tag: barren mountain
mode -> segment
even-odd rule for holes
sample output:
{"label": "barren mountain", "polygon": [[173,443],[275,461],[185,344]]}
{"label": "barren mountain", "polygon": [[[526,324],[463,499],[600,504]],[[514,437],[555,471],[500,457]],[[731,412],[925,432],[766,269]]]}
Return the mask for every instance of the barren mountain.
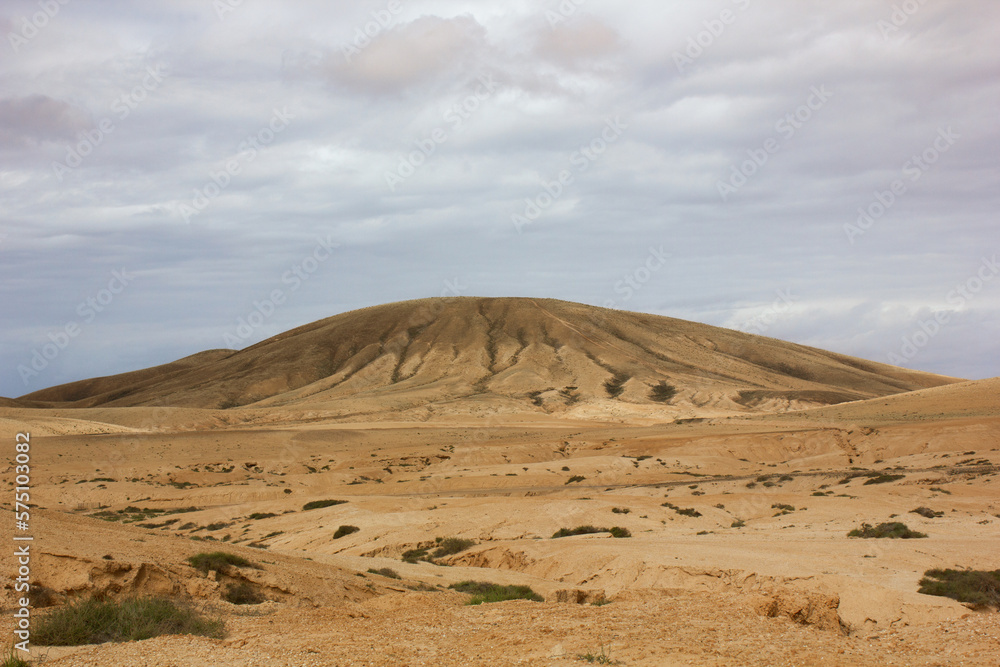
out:
{"label": "barren mountain", "polygon": [[602,414],[672,413],[685,410],[711,414],[786,410],[872,398],[952,383],[956,379],[903,369],[758,336],[665,317],[612,310],[553,300],[522,298],[457,298],[408,301],[349,312],[289,331],[238,352],[214,350],[146,370],[67,384],[26,395],[19,401],[35,407],[116,407],[160,405],[213,408],[309,405],[356,414],[406,410],[434,406],[447,412],[555,412],[586,417]]}

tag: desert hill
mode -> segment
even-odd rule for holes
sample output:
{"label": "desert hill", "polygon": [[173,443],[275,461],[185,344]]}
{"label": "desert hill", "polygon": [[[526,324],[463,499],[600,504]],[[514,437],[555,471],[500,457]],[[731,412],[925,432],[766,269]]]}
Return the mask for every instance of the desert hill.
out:
{"label": "desert hill", "polygon": [[949,384],[958,380],[872,362],[772,339],[666,317],[605,309],[549,299],[466,297],[409,301],[351,311],[291,330],[240,351],[212,350],[146,370],[71,383],[31,393],[17,400],[29,406],[56,408],[121,407],[161,405],[202,408],[301,406],[340,407],[344,413],[402,411],[438,404],[463,414],[480,411],[565,413],[587,417],[616,410],[628,414],[669,406],[718,414],[796,409],[856,401]]}

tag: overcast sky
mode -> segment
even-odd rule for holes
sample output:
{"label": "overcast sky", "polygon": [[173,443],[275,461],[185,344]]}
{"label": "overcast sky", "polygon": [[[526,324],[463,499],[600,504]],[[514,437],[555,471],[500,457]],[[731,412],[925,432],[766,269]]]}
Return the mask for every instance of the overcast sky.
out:
{"label": "overcast sky", "polygon": [[296,326],[362,306],[439,295],[539,296],[679,317],[954,376],[980,378],[1000,375],[1000,168],[1000,3],[935,0],[876,1],[730,0],[703,2],[653,0],[369,1],[166,0],[158,1],[10,0],[0,8],[0,359],[2,395],[15,396],[59,383],[164,363],[205,349],[243,347]]}

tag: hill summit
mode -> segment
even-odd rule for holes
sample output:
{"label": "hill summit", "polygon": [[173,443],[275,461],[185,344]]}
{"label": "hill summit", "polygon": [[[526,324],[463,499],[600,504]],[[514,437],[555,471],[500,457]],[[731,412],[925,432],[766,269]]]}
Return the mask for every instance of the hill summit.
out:
{"label": "hill summit", "polygon": [[425,418],[432,412],[554,412],[585,417],[599,413],[708,414],[790,410],[873,398],[947,384],[958,380],[904,369],[759,336],[661,316],[613,310],[549,299],[456,297],[415,300],[355,310],[299,327],[238,351],[210,350],[169,364],[134,372],[66,384],[25,395],[18,402],[35,407],[118,407],[160,405],[207,408],[262,407],[296,404],[354,414],[419,410]]}

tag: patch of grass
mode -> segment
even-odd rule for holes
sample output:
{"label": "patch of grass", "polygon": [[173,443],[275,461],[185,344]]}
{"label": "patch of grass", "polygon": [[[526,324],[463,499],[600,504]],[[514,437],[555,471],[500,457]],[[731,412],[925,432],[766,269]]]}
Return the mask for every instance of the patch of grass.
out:
{"label": "patch of grass", "polygon": [[893,482],[906,477],[902,474],[879,474],[878,476],[872,477],[864,482],[864,485],[869,485],[887,483]]}
{"label": "patch of grass", "polygon": [[947,597],[982,608],[989,607],[1000,610],[1000,570],[989,571],[941,569],[933,569],[925,572],[925,576],[920,581],[919,593]]}
{"label": "patch of grass", "polygon": [[916,538],[924,538],[928,537],[926,534],[911,530],[904,524],[900,522],[886,522],[873,527],[869,524],[863,523],[861,528],[852,530],[848,533],[848,537],[873,538],[909,539]]}
{"label": "patch of grass", "polygon": [[219,551],[215,552],[202,552],[194,555],[187,558],[187,562],[194,567],[204,573],[211,571],[218,571],[229,565],[237,567],[258,567],[250,561],[238,555]]}
{"label": "patch of grass", "polygon": [[406,563],[415,564],[421,561],[429,561],[430,557],[427,549],[409,549],[411,550],[404,551],[400,558]]}
{"label": "patch of grass", "polygon": [[6,655],[2,656],[3,662],[0,663],[0,667],[30,667],[30,663],[23,659],[15,653],[15,649],[11,647]]}
{"label": "patch of grass", "polygon": [[677,393],[677,388],[668,384],[664,381],[660,381],[657,385],[652,386],[649,395],[650,400],[663,403],[669,402]]}
{"label": "patch of grass", "polygon": [[942,493],[947,495],[951,495],[951,492],[945,489],[938,487],[930,487],[930,491]]}
{"label": "patch of grass", "polygon": [[401,576],[394,570],[390,568],[386,567],[385,568],[373,569],[371,568],[367,570],[368,573],[377,574],[388,578],[395,579],[401,579]]}
{"label": "patch of grass", "polygon": [[583,481],[586,479],[584,476],[579,475],[575,475],[571,477],[565,482],[565,485],[571,484],[571,483]]}
{"label": "patch of grass", "polygon": [[39,618],[33,630],[32,639],[36,644],[48,646],[69,646],[142,640],[169,634],[188,634],[219,638],[223,637],[224,625],[221,620],[204,618],[190,607],[180,605],[166,598],[132,598],[118,602],[91,598],[58,609]]}
{"label": "patch of grass", "polygon": [[360,531],[360,527],[349,525],[340,525],[333,535],[333,539],[338,539],[344,536],[352,534]]}
{"label": "patch of grass", "polygon": [[541,602],[545,599],[536,593],[528,586],[510,585],[501,585],[484,582],[464,581],[448,586],[452,589],[472,595],[471,599],[465,604],[470,605],[475,605],[521,599]]}
{"label": "patch of grass", "polygon": [[254,605],[264,603],[266,599],[255,587],[245,581],[237,584],[229,584],[223,596],[224,600],[232,604],[239,605]]}
{"label": "patch of grass", "polygon": [[778,509],[784,511],[793,512],[797,509],[794,506],[786,504],[775,503],[770,507],[773,509]]}
{"label": "patch of grass", "polygon": [[934,511],[929,508],[925,507],[918,507],[918,508],[911,510],[910,513],[914,513],[922,516],[926,518],[936,518],[940,517],[944,515],[944,511]]}
{"label": "patch of grass", "polygon": [[308,502],[301,508],[305,511],[322,508],[343,504],[349,502],[344,500],[320,500]]}
{"label": "patch of grass", "polygon": [[686,508],[684,509],[677,509],[676,512],[681,515],[685,516],[694,517],[699,517],[703,515],[693,508]]}
{"label": "patch of grass", "polygon": [[616,508],[612,508],[612,512],[616,514],[629,514],[631,510],[627,508],[623,508],[615,507]]}
{"label": "patch of grass", "polygon": [[440,558],[459,553],[475,545],[475,540],[450,537],[443,539],[438,543],[438,547],[431,553],[431,558]]}
{"label": "patch of grass", "polygon": [[586,662],[593,664],[611,665],[622,664],[618,661],[612,660],[610,653],[610,645],[606,648],[603,642],[600,646],[600,653],[596,654],[592,652],[576,655],[577,659]]}
{"label": "patch of grass", "polygon": [[254,513],[248,516],[248,520],[260,520],[278,516],[278,514],[274,513]]}
{"label": "patch of grass", "polygon": [[737,519],[732,522],[731,527],[732,528],[741,528],[745,527],[745,523],[743,520]]}
{"label": "patch of grass", "polygon": [[609,532],[607,528],[600,528],[590,525],[583,525],[572,529],[562,528],[552,535],[552,539],[584,534],[594,534],[598,533]]}
{"label": "patch of grass", "polygon": [[615,372],[614,376],[610,379],[604,382],[604,387],[606,391],[611,398],[616,398],[622,394],[624,390],[624,386],[631,376],[621,372]]}
{"label": "patch of grass", "polygon": [[621,527],[613,527],[609,529],[609,531],[613,538],[630,538],[631,534],[629,530],[625,528]]}

